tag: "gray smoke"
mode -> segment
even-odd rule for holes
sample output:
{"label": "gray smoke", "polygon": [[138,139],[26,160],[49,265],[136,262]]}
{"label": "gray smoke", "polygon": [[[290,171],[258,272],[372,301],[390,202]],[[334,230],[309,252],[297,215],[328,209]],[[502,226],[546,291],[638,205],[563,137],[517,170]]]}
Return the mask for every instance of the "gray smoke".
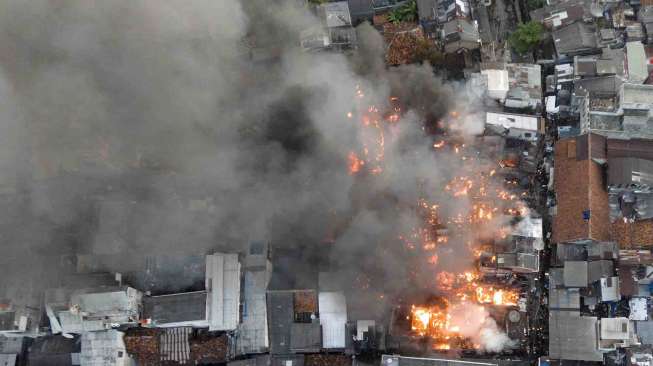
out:
{"label": "gray smoke", "polygon": [[[15,187],[26,196],[2,235],[17,263],[29,264],[36,260],[33,254],[56,255],[65,253],[138,254],[204,253],[211,249],[242,250],[248,241],[264,239],[282,247],[332,245],[332,263],[342,268],[343,284],[370,282],[381,291],[401,291],[411,284],[418,287],[433,283],[433,267],[426,272],[406,265],[412,259],[396,236],[420,224],[413,205],[422,197],[443,201],[444,209],[464,211],[465,207],[442,200],[444,186],[457,172],[459,160],[433,156],[431,138],[424,131],[436,125],[456,99],[452,88],[443,84],[427,64],[386,68],[383,57],[384,45],[381,36],[368,24],[357,28],[362,47],[355,55],[302,53],[298,48],[299,31],[317,21],[295,1],[132,1],[5,1],[0,4],[0,115],[2,183]],[[366,92],[366,101],[383,108],[391,97],[398,97],[405,117],[386,142],[383,177],[348,175],[347,154],[360,145],[361,126],[346,116],[356,107],[356,88]],[[456,249],[444,254],[451,269],[471,264],[471,259]]]}

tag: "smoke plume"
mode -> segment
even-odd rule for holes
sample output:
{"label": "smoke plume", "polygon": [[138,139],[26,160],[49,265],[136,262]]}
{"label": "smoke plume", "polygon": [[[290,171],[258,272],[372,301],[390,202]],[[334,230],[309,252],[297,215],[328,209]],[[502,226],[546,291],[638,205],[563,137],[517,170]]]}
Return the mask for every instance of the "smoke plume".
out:
{"label": "smoke plume", "polygon": [[466,303],[460,303],[453,306],[450,312],[451,318],[450,322],[451,326],[456,327],[460,330],[460,334],[465,337],[469,337],[478,347],[480,352],[498,353],[509,347],[514,347],[515,341],[511,340],[506,333],[501,330],[494,319],[492,318],[484,307],[476,304]]}
{"label": "smoke plume", "polygon": [[[267,240],[275,247],[331,248],[326,269],[339,270],[341,285],[375,290],[359,296],[369,305],[380,303],[377,293],[397,293],[407,290],[436,290],[435,273],[472,266],[471,237],[452,238],[449,246],[439,249],[437,266],[406,250],[406,240],[423,219],[414,207],[421,200],[438,205],[449,217],[469,210],[470,202],[450,200],[444,188],[457,175],[471,174],[478,166],[464,172],[453,153],[433,154],[433,130],[442,129],[442,121],[455,106],[462,105],[457,87],[443,83],[427,64],[386,68],[383,39],[368,23],[358,27],[359,50],[353,55],[303,52],[298,48],[299,32],[317,21],[298,1],[176,1],[119,0],[107,2],[30,0],[10,0],[0,3],[0,162],[2,187],[21,198],[7,203],[2,239],[19,277],[45,278],[32,267],[56,273],[53,257],[78,254],[98,254],[128,258],[140,255],[203,254],[211,250],[242,251],[251,240]],[[383,169],[383,174],[350,174],[347,167],[352,151],[360,152],[371,131],[347,115],[361,116],[370,105],[384,112],[394,97],[401,112],[401,122],[388,127],[383,140],[383,158],[367,164]],[[488,317],[483,314],[483,323],[472,326],[487,350],[499,349]],[[452,130],[473,132],[480,120],[471,118]]]}

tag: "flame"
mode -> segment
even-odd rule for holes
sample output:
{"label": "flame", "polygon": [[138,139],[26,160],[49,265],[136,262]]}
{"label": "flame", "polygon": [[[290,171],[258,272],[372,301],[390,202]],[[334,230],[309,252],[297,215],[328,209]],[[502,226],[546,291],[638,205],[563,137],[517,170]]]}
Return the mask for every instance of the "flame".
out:
{"label": "flame", "polygon": [[428,258],[428,263],[434,265],[436,265],[438,262],[438,256],[434,254]]}
{"label": "flame", "polygon": [[436,276],[436,280],[437,286],[441,289],[445,291],[448,291],[452,290],[456,279],[455,275],[453,273],[445,271],[441,271],[443,272],[439,272]]}
{"label": "flame", "polygon": [[365,164],[362,160],[358,158],[357,154],[352,151],[353,152],[350,152],[348,156],[349,168],[349,172],[350,174],[354,174],[358,173],[361,169],[361,167]]}
{"label": "flame", "polygon": [[476,289],[476,298],[477,302],[484,304],[505,305],[513,306],[517,304],[519,297],[518,293],[516,291],[512,291],[505,289],[498,289],[491,286],[486,287],[484,286],[478,286]]}

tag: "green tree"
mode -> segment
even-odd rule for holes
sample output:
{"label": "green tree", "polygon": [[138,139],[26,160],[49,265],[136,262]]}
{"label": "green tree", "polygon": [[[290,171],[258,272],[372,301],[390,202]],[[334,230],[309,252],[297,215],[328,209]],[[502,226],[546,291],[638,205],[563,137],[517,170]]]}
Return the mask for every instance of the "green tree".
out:
{"label": "green tree", "polygon": [[520,24],[515,32],[510,36],[509,41],[510,45],[514,48],[516,52],[523,54],[532,50],[538,45],[542,38],[545,29],[541,23],[531,21],[527,23]]}
{"label": "green tree", "polygon": [[397,8],[389,13],[388,18],[389,21],[394,23],[407,22],[412,22],[416,20],[418,16],[417,5],[415,0],[413,0],[408,2]]}
{"label": "green tree", "polygon": [[527,0],[527,5],[530,11],[531,10],[532,10],[544,7],[546,4],[546,0]]}

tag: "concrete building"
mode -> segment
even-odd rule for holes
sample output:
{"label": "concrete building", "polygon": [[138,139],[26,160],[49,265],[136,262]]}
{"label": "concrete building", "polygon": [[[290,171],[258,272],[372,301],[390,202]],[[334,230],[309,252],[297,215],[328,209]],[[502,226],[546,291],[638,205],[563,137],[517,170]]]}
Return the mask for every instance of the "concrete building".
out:
{"label": "concrete building", "polygon": [[85,332],[105,330],[121,324],[136,324],[140,318],[140,309],[142,305],[142,294],[137,290],[130,287],[106,287],[102,288],[77,290],[57,289],[49,290],[46,296],[46,312],[49,318],[51,329],[54,334],[61,333],[67,334],[74,333],[80,334]]}
{"label": "concrete building", "polygon": [[115,330],[103,330],[105,331],[85,332],[81,338],[80,366],[107,366],[111,365],[120,366],[135,366],[136,364],[134,360],[130,358],[126,351],[125,344],[123,340],[123,333]]}

